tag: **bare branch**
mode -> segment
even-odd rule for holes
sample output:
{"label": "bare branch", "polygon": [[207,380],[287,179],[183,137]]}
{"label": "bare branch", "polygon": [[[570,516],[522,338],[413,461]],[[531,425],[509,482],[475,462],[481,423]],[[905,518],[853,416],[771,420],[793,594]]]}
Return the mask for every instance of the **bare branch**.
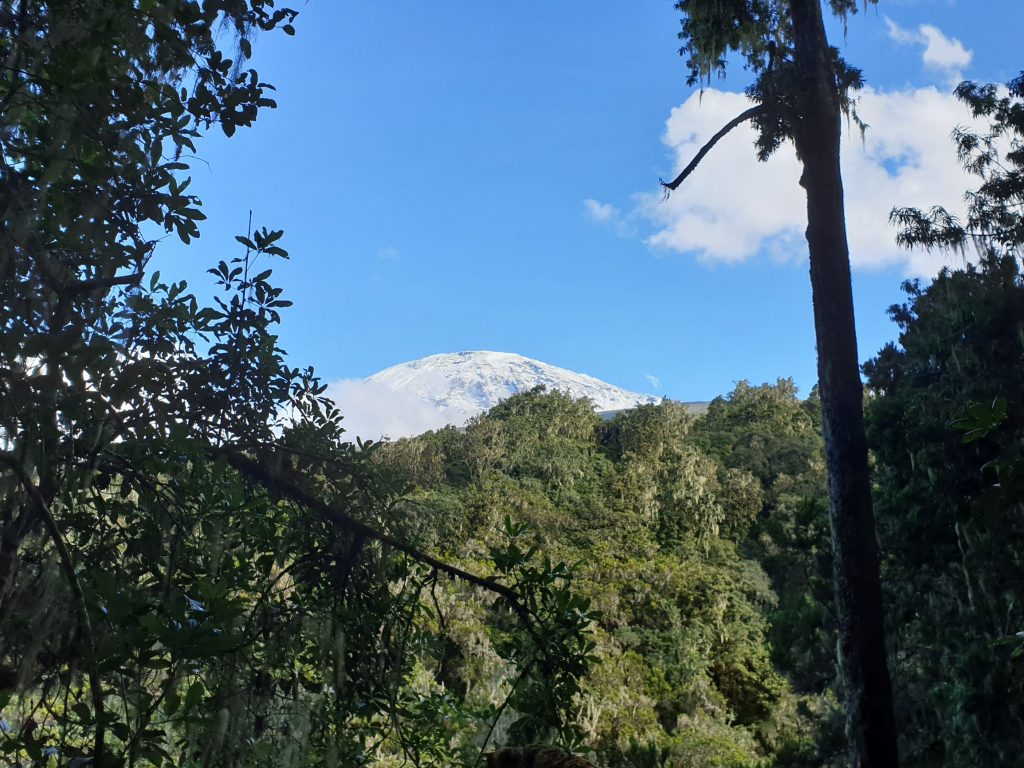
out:
{"label": "bare branch", "polygon": [[673,191],[692,173],[707,154],[726,134],[739,125],[764,113],[767,107],[761,104],[748,109],[729,122],[720,130],[702,147],[691,161],[675,179],[668,183],[659,178],[659,182],[665,190],[666,197]]}

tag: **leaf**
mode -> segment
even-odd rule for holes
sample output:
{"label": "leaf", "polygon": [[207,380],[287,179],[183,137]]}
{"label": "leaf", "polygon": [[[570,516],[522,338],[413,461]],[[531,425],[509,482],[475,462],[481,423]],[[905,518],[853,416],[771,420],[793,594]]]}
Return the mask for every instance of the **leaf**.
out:
{"label": "leaf", "polygon": [[205,693],[205,687],[201,681],[197,681],[192,683],[187,692],[183,704],[183,709],[187,712],[194,710],[202,700]]}
{"label": "leaf", "polygon": [[174,715],[178,710],[182,702],[182,700],[176,689],[172,687],[167,693],[164,701],[163,708],[164,714],[169,717]]}
{"label": "leaf", "polygon": [[1005,397],[997,397],[989,404],[971,404],[966,407],[959,418],[950,423],[952,427],[965,432],[962,439],[965,444],[977,441],[987,436],[1000,427],[1007,417],[1008,403]]}
{"label": "leaf", "polygon": [[157,617],[151,614],[146,614],[138,617],[138,623],[150,634],[156,636],[161,636],[165,628],[164,623]]}

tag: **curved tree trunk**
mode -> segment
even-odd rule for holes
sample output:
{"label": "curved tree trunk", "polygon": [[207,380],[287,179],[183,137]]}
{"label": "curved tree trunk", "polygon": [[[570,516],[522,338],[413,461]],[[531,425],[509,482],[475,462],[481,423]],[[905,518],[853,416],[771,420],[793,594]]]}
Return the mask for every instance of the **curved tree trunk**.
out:
{"label": "curved tree trunk", "polygon": [[840,163],[841,113],[833,66],[823,23],[820,0],[791,0],[795,53],[800,92],[795,134],[796,148],[804,167],[801,182],[807,193],[808,226],[807,231],[818,358],[819,385],[823,410],[839,629],[839,655],[846,691],[848,737],[856,768],[894,768],[898,763],[891,688],[885,651],[879,553],[872,508],[867,446],[863,418],[863,395],[858,359]]}

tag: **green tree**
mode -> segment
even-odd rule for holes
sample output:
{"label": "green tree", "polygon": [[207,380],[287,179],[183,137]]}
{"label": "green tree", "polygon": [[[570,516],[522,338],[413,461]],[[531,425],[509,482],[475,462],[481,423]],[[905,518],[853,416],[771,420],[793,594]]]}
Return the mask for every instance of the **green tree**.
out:
{"label": "green tree", "polygon": [[[1020,543],[1024,541],[1022,452],[1024,300],[1024,285],[1015,259],[1007,256],[959,271],[942,273],[932,285],[906,284],[908,302],[891,310],[900,330],[899,345],[889,344],[865,368],[870,389],[869,435],[877,463],[879,523],[886,553],[885,582],[892,613],[891,630],[899,717],[907,762],[912,765],[949,766],[1014,765],[1017,761],[1024,717],[1020,704],[1024,671],[1013,657],[1013,646],[999,643],[1024,629],[1021,588],[1024,572]],[[995,402],[1005,417],[997,426],[964,440],[972,411],[990,412]]]}
{"label": "green tree", "polygon": [[886,547],[885,583],[893,609],[894,673],[898,682],[897,715],[903,726],[906,759],[912,765],[1012,765],[1020,762],[1018,746],[1022,737],[1021,687],[1024,676],[1018,657],[1024,614],[1020,611],[1022,508],[1024,497],[1024,404],[1021,400],[1024,279],[1019,271],[1024,225],[1020,207],[1024,197],[1024,75],[1011,82],[1005,96],[993,85],[960,84],[955,93],[978,116],[990,119],[988,132],[954,131],[960,163],[980,184],[967,195],[968,213],[964,222],[942,209],[894,209],[893,218],[901,226],[900,241],[910,247],[975,250],[981,261],[958,271],[945,270],[929,285],[906,282],[907,302],[889,310],[900,329],[899,344],[889,344],[865,368],[870,389],[869,436],[877,461],[879,523]]}
{"label": "green tree", "polygon": [[[792,140],[803,168],[801,183],[807,194],[807,230],[827,464],[839,629],[839,654],[847,695],[848,734],[855,765],[867,767],[896,766],[898,759],[892,714],[891,687],[885,653],[878,548],[873,514],[855,328],[840,163],[841,115],[850,113],[852,93],[861,86],[860,72],[846,64],[826,39],[821,0],[728,0],[680,0],[676,7],[683,13],[682,52],[687,58],[691,84],[705,81],[714,73],[724,73],[728,54],[739,53],[756,76],[748,92],[756,104],[725,126],[672,182],[665,184],[667,193],[679,186],[723,135],[748,119],[758,128],[757,153],[764,160],[786,140]],[[855,0],[828,0],[830,11],[843,17],[858,10]]]}
{"label": "green tree", "polygon": [[[252,122],[260,108],[273,105],[255,71],[242,69],[251,29],[289,28],[295,12],[258,0],[248,3],[144,3],[131,7],[99,2],[5,3],[0,11],[2,72],[0,76],[0,182],[0,290],[2,294],[2,420],[5,510],[0,538],[0,592],[7,602],[32,589],[56,552],[77,624],[68,649],[55,630],[42,636],[43,646],[63,660],[85,658],[95,731],[94,761],[103,763],[106,725],[100,644],[76,539],[98,533],[85,524],[87,501],[115,476],[123,497],[134,493],[194,437],[242,441],[271,439],[274,411],[305,387],[299,373],[282,367],[270,329],[282,303],[262,274],[240,278],[243,268],[223,265],[218,274],[234,294],[216,310],[200,310],[181,284],[164,284],[155,273],[142,283],[155,246],[154,226],[176,233],[185,243],[198,234],[199,204],[176,175],[187,167],[180,160],[203,128],[218,123],[227,134]],[[216,29],[222,23],[236,32],[239,67],[218,47]],[[252,254],[283,255],[274,232],[253,234]],[[43,531],[50,558],[26,542]],[[154,465],[143,466],[132,451],[147,452]],[[204,333],[210,341],[206,351],[197,347]],[[118,467],[134,461],[130,473]]]}
{"label": "green tree", "polygon": [[692,439],[704,450],[717,458],[728,467],[749,471],[760,481],[766,493],[765,504],[770,506],[786,481],[800,479],[808,496],[824,491],[819,481],[823,448],[820,424],[820,402],[815,393],[805,401],[797,398],[797,389],[791,379],[779,379],[774,385],[766,384],[754,386],[743,380],[726,396],[716,397],[710,404],[708,410],[695,424],[691,433]]}
{"label": "green tree", "polygon": [[747,555],[761,564],[771,578],[779,602],[770,613],[774,658],[800,692],[823,694],[835,681],[835,625],[828,619],[833,610],[832,563],[828,530],[827,497],[820,419],[820,405],[814,392],[808,400],[800,400],[792,380],[782,379],[775,384],[755,386],[741,381],[728,396],[715,398],[691,432],[696,444],[734,471],[748,471],[755,477],[762,502],[743,547]]}
{"label": "green tree", "polygon": [[420,530],[397,503],[407,486],[375,457],[376,446],[344,443],[340,417],[312,370],[290,367],[275,335],[285,301],[265,262],[286,256],[279,231],[252,228],[233,245],[238,251],[209,270],[219,290],[211,306],[202,306],[184,283],[163,278],[151,265],[161,236],[195,239],[204,215],[184,176],[200,135],[216,124],[229,136],[274,104],[255,70],[247,68],[251,33],[279,29],[291,35],[295,12],[266,0],[49,0],[0,3],[0,466],[0,758],[4,763],[150,766],[352,764],[378,753],[412,755],[411,761],[451,765],[454,733],[470,751],[479,728],[438,730],[438,724],[469,719],[466,702],[414,684],[417,670],[435,665],[445,632],[426,601],[442,574],[501,597],[487,613],[487,629],[508,674],[521,674],[526,690],[551,689],[527,715],[551,728],[564,725],[576,682],[588,665],[587,607],[570,588],[571,570],[557,563],[541,563],[505,535],[474,563],[490,573],[487,579],[440,560],[411,544]]}

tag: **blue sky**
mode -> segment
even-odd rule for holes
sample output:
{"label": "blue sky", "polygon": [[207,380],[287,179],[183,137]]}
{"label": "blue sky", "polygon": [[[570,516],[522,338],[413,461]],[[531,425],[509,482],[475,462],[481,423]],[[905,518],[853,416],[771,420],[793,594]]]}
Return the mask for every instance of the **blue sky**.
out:
{"label": "blue sky", "polygon": [[[393,364],[440,352],[482,349],[516,352],[634,389],[686,400],[709,399],[744,378],[759,382],[792,375],[805,392],[816,380],[810,293],[802,231],[803,202],[789,154],[759,166],[743,130],[735,131],[667,204],[659,200],[657,180],[670,177],[718,127],[742,109],[746,73],[738,67],[699,97],[688,87],[677,49],[678,15],[667,0],[628,3],[569,0],[538,2],[315,0],[301,5],[296,37],[264,36],[256,41],[253,66],[278,88],[279,107],[230,140],[212,133],[200,145],[192,182],[208,216],[201,239],[187,249],[166,243],[157,267],[201,287],[205,267],[236,254],[233,235],[244,232],[249,209],[256,224],[284,229],[292,260],[278,264],[274,274],[295,305],[286,316],[281,338],[293,364],[313,364],[327,381],[362,377]],[[956,169],[948,132],[965,117],[948,92],[959,77],[1004,82],[1024,66],[1017,52],[1024,16],[1022,0],[883,0],[877,7],[850,19],[845,43],[839,24],[831,32],[849,61],[863,68],[868,85],[862,111],[871,125],[864,144],[855,136],[845,145],[861,356],[865,360],[896,335],[886,313],[906,276],[931,274],[948,259],[898,253],[884,215],[892,204],[957,203],[966,182]]]}

